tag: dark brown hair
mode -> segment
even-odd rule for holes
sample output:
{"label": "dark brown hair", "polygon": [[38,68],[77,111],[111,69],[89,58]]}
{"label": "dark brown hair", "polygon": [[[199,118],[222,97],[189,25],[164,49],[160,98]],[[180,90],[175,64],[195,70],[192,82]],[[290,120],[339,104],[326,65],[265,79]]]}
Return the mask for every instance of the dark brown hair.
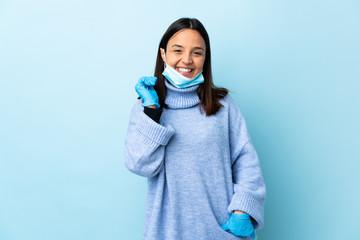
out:
{"label": "dark brown hair", "polygon": [[225,88],[219,88],[214,85],[212,80],[211,63],[211,58],[210,43],[209,38],[207,32],[204,27],[200,21],[194,18],[180,18],[169,26],[162,38],[159,45],[155,69],[154,76],[158,78],[154,87],[158,95],[159,99],[159,104],[163,107],[168,108],[167,104],[165,104],[166,90],[165,81],[165,77],[161,74],[164,70],[164,64],[163,60],[161,56],[160,48],[162,48],[166,51],[166,47],[169,40],[175,33],[183,29],[192,29],[196,30],[200,33],[204,40],[206,45],[205,58],[203,69],[204,82],[200,84],[197,93],[199,97],[200,101],[199,106],[202,113],[202,107],[205,111],[207,116],[215,114],[223,105],[219,101],[220,99],[225,97],[228,94],[229,90]]}

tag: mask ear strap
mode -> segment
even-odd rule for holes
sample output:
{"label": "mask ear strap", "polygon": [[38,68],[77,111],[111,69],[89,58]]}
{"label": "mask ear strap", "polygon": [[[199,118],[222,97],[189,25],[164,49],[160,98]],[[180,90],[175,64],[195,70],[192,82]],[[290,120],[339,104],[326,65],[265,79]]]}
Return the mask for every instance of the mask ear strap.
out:
{"label": "mask ear strap", "polygon": [[164,63],[164,70],[166,67],[166,59],[165,50],[163,50],[165,60]]}

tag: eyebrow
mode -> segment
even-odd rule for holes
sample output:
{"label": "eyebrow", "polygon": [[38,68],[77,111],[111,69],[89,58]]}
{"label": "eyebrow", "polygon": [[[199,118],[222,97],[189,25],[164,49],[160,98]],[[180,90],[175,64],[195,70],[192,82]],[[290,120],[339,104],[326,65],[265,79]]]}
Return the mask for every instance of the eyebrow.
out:
{"label": "eyebrow", "polygon": [[[181,47],[182,49],[183,46],[176,44],[175,44],[171,47]],[[201,47],[194,47],[194,49],[200,49],[204,51],[205,53],[205,50]]]}

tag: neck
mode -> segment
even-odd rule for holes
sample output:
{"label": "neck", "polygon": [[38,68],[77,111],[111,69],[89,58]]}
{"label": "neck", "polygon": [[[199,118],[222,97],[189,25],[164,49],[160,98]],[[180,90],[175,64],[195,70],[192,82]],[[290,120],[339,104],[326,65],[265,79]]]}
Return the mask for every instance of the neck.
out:
{"label": "neck", "polygon": [[167,104],[169,108],[174,109],[178,109],[189,108],[197,105],[200,101],[199,96],[198,98],[197,90],[200,84],[185,88],[178,88],[176,87],[167,80],[165,78],[165,85],[167,89],[166,94],[165,103]]}

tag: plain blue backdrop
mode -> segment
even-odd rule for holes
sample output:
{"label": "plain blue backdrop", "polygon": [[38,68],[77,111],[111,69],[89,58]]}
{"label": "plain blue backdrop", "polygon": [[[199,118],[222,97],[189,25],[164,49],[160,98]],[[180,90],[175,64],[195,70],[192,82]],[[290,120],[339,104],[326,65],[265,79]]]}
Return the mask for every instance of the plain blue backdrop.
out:
{"label": "plain blue backdrop", "polygon": [[124,165],[124,142],[130,110],[137,97],[134,86],[140,76],[153,74],[159,41],[168,26],[180,17],[196,17],[203,23],[210,35],[214,81],[216,85],[228,88],[243,113],[260,160],[267,189],[267,198],[265,204],[265,227],[258,232],[258,239],[268,240],[339,239],[357,239],[360,234],[359,140],[360,132],[359,96],[360,86],[360,2],[356,0],[315,0],[293,1],[281,0],[163,1],[7,0],[0,0],[0,240],[132,240],[141,239],[144,221],[147,185],[146,179],[131,173]]}

